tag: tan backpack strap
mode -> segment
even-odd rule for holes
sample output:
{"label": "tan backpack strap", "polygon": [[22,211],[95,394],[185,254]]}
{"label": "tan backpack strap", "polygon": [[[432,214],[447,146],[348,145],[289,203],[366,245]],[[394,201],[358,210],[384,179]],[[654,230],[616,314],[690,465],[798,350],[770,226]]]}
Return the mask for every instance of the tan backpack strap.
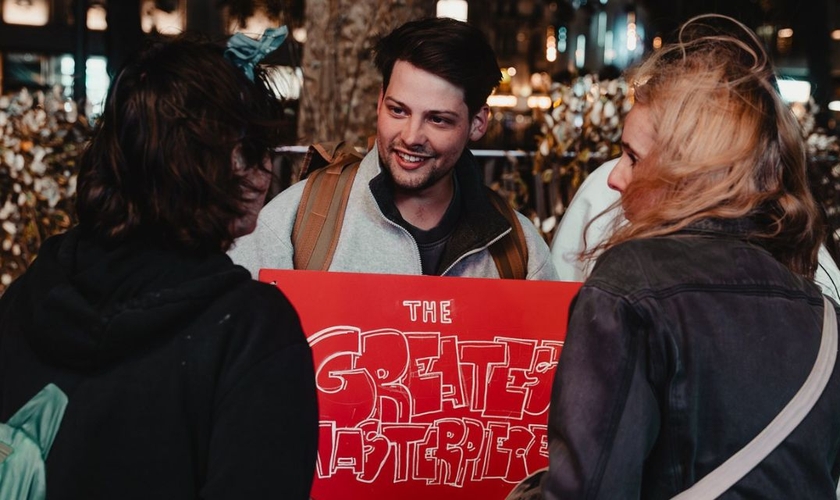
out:
{"label": "tan backpack strap", "polygon": [[298,209],[292,234],[292,240],[294,251],[293,261],[295,269],[328,270],[337,243],[352,186],[361,158],[355,154],[339,154],[332,163],[311,173],[304,188]]}
{"label": "tan backpack strap", "polygon": [[501,277],[505,279],[523,279],[527,278],[528,258],[528,251],[524,233],[515,211],[503,197],[494,190],[487,188],[489,198],[494,206],[508,221],[512,227],[512,231],[491,245],[489,249]]}
{"label": "tan backpack strap", "polygon": [[300,180],[304,179],[313,172],[327,166],[340,161],[341,156],[354,156],[361,160],[362,156],[355,149],[348,145],[342,140],[337,142],[329,142],[310,145],[304,157],[303,164],[300,174]]}

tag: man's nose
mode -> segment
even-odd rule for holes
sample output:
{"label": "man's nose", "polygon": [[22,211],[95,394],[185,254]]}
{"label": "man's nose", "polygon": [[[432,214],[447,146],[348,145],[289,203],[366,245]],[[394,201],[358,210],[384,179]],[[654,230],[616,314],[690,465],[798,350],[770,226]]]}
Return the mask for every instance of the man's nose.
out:
{"label": "man's nose", "polygon": [[424,125],[423,120],[419,118],[411,117],[405,123],[402,130],[401,137],[403,141],[406,145],[412,145],[423,144],[425,141]]}

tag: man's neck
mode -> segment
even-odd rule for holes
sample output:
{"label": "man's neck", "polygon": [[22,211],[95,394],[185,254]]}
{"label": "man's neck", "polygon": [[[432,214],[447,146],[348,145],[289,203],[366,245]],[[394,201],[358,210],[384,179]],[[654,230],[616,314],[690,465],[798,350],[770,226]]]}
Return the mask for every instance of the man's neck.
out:
{"label": "man's neck", "polygon": [[394,193],[394,203],[405,221],[418,229],[427,230],[434,228],[439,224],[446,212],[454,195],[454,169],[450,174],[432,186],[420,192],[415,191],[407,192],[397,189]]}

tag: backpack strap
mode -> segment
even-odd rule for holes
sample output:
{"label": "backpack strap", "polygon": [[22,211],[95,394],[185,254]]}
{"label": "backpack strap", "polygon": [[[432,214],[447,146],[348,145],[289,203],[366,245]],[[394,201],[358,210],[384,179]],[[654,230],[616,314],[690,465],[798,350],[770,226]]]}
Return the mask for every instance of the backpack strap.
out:
{"label": "backpack strap", "polygon": [[335,163],[339,161],[341,157],[348,156],[352,156],[360,160],[364,157],[358,153],[355,149],[348,145],[342,140],[337,142],[331,142],[319,143],[310,145],[304,157],[303,164],[300,174],[300,179],[303,180],[313,172]]}
{"label": "backpack strap", "polygon": [[716,498],[724,493],[760,463],[794,431],[810,412],[822,394],[834,370],[838,353],[838,321],[832,300],[823,295],[824,308],[822,332],[820,346],[812,369],[802,386],[787,404],[759,434],[727,460],[705,476],[688,489],[673,497],[672,500],[699,500]]}
{"label": "backpack strap", "polygon": [[294,250],[293,262],[295,269],[328,270],[337,243],[353,182],[362,157],[354,150],[345,147],[342,142],[333,144],[319,144],[311,146],[307,152],[302,171],[302,178],[308,176],[298,209],[292,233],[292,242]]}
{"label": "backpack strap", "polygon": [[512,227],[512,231],[492,244],[489,249],[501,278],[508,279],[526,279],[528,264],[528,251],[524,233],[515,211],[501,195],[488,187],[488,197],[497,211],[505,217]]}

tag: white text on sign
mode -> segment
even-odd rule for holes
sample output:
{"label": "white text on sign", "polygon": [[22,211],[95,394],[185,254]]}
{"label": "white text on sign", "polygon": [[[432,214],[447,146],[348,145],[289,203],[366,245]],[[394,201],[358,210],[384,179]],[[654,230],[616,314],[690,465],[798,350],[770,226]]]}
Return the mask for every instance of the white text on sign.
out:
{"label": "white text on sign", "polygon": [[451,314],[451,300],[434,301],[408,300],[404,300],[403,305],[409,308],[410,321],[415,322],[420,321],[424,323],[439,323],[448,324],[452,323]]}

